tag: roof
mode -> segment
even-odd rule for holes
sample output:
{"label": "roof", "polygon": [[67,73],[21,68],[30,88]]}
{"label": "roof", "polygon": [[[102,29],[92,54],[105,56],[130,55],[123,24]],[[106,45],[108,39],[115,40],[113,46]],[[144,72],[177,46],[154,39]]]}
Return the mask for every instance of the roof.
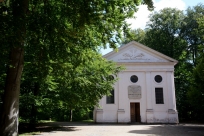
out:
{"label": "roof", "polygon": [[178,61],[161,53],[150,48],[146,46],[135,41],[132,41],[120,47],[116,53],[116,51],[112,51],[103,56],[105,58],[109,60],[111,60],[115,62],[122,63],[128,63],[143,62],[147,63],[148,62],[155,62],[160,63],[158,62],[166,63],[164,62],[168,63],[170,62],[174,64],[174,65],[179,62]]}

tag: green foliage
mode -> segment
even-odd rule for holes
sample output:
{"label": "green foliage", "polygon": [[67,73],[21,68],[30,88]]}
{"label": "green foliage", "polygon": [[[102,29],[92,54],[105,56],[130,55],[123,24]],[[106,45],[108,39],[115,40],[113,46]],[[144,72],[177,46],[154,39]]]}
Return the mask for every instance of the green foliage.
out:
{"label": "green foliage", "polygon": [[204,78],[204,58],[203,56],[199,59],[198,63],[199,62],[195,68],[193,73],[192,80],[191,79],[192,83],[190,89],[187,94],[189,102],[193,107],[192,115],[191,115],[193,119],[198,119],[196,120],[204,121],[204,118],[202,114],[200,114],[204,109]]}
{"label": "green foliage", "polygon": [[[32,105],[38,108],[39,116],[35,119],[43,119],[44,116],[47,120],[50,117],[55,118],[58,112],[61,118],[57,117],[55,119],[62,120],[68,120],[69,111],[73,109],[91,107],[95,105],[102,96],[107,95],[112,88],[112,84],[117,80],[107,80],[108,76],[112,74],[117,74],[121,69],[120,67],[116,67],[114,63],[106,60],[101,55],[94,51],[89,49],[84,50],[80,49],[80,54],[74,54],[68,58],[70,58],[70,62],[59,63],[51,61],[48,66],[49,66],[47,74],[46,76],[40,75],[38,76],[39,71],[43,71],[46,67],[41,67],[33,63],[25,63],[25,70],[22,83],[20,100],[20,109],[28,112],[23,112],[20,116],[28,119],[32,114]],[[48,113],[50,114],[43,114]]]}
{"label": "green foliage", "polygon": [[202,53],[202,50],[199,48],[203,48],[202,45],[204,42],[202,38],[203,35],[200,32],[200,31],[197,20],[198,18],[203,17],[204,13],[204,6],[203,4],[199,4],[191,8],[189,7],[186,11],[186,16],[184,20],[183,19],[184,25],[182,30],[183,36],[188,43],[188,51],[189,49],[187,56],[190,60],[192,60],[193,65],[195,66],[197,65],[196,58],[200,56],[200,49]]}
{"label": "green foliage", "polygon": [[90,110],[94,108],[77,108],[79,109],[75,109],[73,112],[73,121],[79,121],[93,119],[93,110]]}
{"label": "green foliage", "polygon": [[145,45],[146,45],[166,55],[176,59],[179,59],[180,53],[181,55],[184,49],[185,51],[186,46],[186,42],[182,39],[180,35],[181,35],[182,20],[184,19],[184,15],[182,11],[176,9],[166,8],[158,12],[156,12],[151,15],[150,16],[150,20],[147,24],[145,39],[144,41]]}
{"label": "green foliage", "polygon": [[[153,9],[153,4],[152,0],[115,0],[117,1],[101,0],[96,1],[94,0],[70,0],[66,1],[58,0],[41,1],[37,0],[6,0],[0,3],[0,33],[3,34],[0,38],[1,50],[2,51],[0,63],[1,67],[0,79],[1,85],[5,83],[6,69],[12,60],[8,60],[8,55],[14,47],[19,47],[25,49],[25,63],[24,72],[22,78],[20,100],[20,115],[22,119],[35,123],[39,119],[58,115],[62,116],[62,120],[68,118],[63,115],[68,115],[69,111],[78,108],[85,108],[93,106],[103,95],[108,94],[112,84],[117,80],[106,80],[110,74],[116,74],[122,69],[111,62],[106,61],[102,56],[97,53],[98,46],[104,46],[108,45],[113,48],[116,48],[117,44],[121,39],[121,35],[127,33],[129,29],[125,21],[127,18],[131,18],[136,11],[139,4],[147,4],[149,9]],[[3,90],[4,86],[0,86],[0,90]]]}
{"label": "green foliage", "polygon": [[145,37],[146,35],[146,31],[145,31],[141,29],[138,29],[134,30],[130,30],[130,33],[129,34],[124,36],[122,40],[122,43],[125,44],[133,40],[143,44],[144,42]]}
{"label": "green foliage", "polygon": [[[204,118],[202,114],[200,114],[204,109],[204,89],[203,91],[204,85],[204,76],[203,78],[204,72],[204,56],[203,47],[204,43],[202,42],[198,51],[199,51],[199,57],[196,58],[197,65],[196,66],[193,71],[193,74],[191,80],[191,85],[189,90],[187,94],[189,103],[192,105],[193,109],[192,113],[191,114],[192,118],[195,119],[202,121],[204,121]],[[195,30],[199,36],[200,37],[200,41],[203,41],[204,39],[203,34],[204,36],[204,24],[203,26],[204,21],[204,17],[202,16],[199,18],[197,18],[198,27],[199,28]]]}
{"label": "green foliage", "polygon": [[198,26],[199,34],[201,35],[201,39],[204,40],[204,16],[203,16],[199,18],[197,18]]}
{"label": "green foliage", "polygon": [[176,99],[177,108],[179,115],[179,117],[180,121],[189,120],[190,120],[191,116],[191,115],[188,114],[192,111],[191,105],[190,105],[187,97],[187,93],[189,89],[190,83],[192,76],[192,71],[193,67],[192,64],[185,62],[179,62],[175,68],[175,81]]}

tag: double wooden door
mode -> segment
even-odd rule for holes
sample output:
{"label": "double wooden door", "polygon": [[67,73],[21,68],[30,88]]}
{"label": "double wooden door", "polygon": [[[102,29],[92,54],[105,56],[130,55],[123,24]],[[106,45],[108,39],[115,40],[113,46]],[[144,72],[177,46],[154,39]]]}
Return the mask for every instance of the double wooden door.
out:
{"label": "double wooden door", "polygon": [[130,112],[131,122],[140,122],[140,103],[130,103]]}

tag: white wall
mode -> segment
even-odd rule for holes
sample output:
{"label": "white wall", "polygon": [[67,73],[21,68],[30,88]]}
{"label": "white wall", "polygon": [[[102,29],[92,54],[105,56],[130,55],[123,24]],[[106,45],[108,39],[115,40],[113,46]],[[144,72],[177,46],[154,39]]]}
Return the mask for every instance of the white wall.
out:
{"label": "white wall", "polygon": [[[140,102],[140,108],[141,122],[148,123],[160,122],[167,123],[172,121],[173,124],[176,120],[178,123],[178,116],[176,110],[174,83],[174,78],[173,71],[174,69],[172,65],[148,65],[126,65],[126,69],[118,74],[119,81],[114,85],[115,93],[115,104],[106,104],[106,95],[101,99],[99,104],[101,105],[97,113],[96,118],[96,122],[119,122],[121,123],[130,122],[130,102]],[[137,85],[141,86],[141,99],[128,99],[128,85]],[[156,104],[155,99],[155,87],[162,87],[163,89],[164,104]],[[162,83],[157,83],[154,79],[156,75],[162,75]],[[133,83],[129,80],[132,75],[138,76],[138,82]],[[173,113],[169,114],[170,109],[174,111]]]}

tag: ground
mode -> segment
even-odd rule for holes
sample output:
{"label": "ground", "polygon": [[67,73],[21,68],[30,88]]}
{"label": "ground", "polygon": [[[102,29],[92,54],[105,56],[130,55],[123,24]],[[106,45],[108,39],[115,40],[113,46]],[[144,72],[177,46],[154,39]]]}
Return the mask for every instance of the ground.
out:
{"label": "ground", "polygon": [[[100,124],[90,123],[70,122],[53,122],[51,123],[47,123],[38,125],[35,135],[38,136],[69,136],[67,135],[74,136],[131,136],[135,135],[142,136],[204,136],[204,124],[187,124],[183,123],[179,124]],[[19,135],[23,136],[24,134]]]}

